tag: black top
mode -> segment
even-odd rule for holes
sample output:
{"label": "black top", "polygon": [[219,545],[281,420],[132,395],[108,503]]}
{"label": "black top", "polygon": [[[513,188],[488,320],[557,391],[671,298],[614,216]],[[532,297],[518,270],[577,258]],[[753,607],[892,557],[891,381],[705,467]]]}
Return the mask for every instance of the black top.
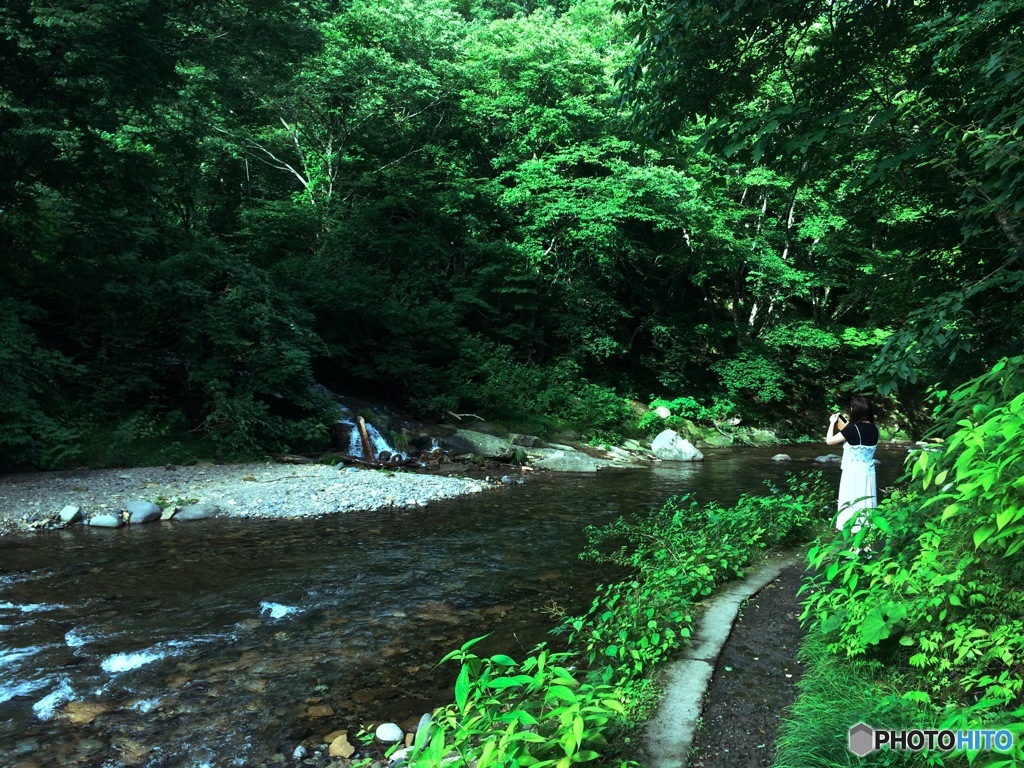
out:
{"label": "black top", "polygon": [[866,445],[868,446],[877,445],[880,437],[878,428],[872,423],[868,422],[861,422],[854,424],[848,424],[841,432],[849,444],[854,445]]}

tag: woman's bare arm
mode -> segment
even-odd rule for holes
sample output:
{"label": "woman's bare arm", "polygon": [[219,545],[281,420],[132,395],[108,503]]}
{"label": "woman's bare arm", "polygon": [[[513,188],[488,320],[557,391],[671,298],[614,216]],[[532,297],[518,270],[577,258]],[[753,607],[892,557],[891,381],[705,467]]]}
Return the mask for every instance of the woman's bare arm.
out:
{"label": "woman's bare arm", "polygon": [[846,438],[841,434],[841,430],[846,427],[846,423],[840,418],[838,414],[833,414],[830,418],[828,430],[826,434],[825,441],[828,445],[839,445],[846,442]]}

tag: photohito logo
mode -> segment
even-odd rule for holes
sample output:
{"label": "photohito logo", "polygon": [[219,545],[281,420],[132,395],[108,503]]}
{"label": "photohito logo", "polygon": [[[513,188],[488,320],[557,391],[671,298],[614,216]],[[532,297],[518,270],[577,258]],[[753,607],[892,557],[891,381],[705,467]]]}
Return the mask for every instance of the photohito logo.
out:
{"label": "photohito logo", "polygon": [[876,750],[886,748],[893,750],[920,752],[926,749],[947,752],[958,750],[979,750],[1007,752],[1014,747],[1014,735],[1007,729],[942,730],[938,729],[880,730],[861,722],[850,728],[848,734],[848,749],[860,758]]}

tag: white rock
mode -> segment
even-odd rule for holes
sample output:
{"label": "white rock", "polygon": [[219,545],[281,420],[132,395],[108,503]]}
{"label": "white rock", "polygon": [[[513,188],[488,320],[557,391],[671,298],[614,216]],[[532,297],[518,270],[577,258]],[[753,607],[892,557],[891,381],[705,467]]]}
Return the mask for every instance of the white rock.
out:
{"label": "white rock", "polygon": [[681,437],[673,430],[664,430],[653,440],[651,450],[657,458],[667,461],[701,461],[705,458],[703,454],[687,440]]}
{"label": "white rock", "polygon": [[671,415],[670,411],[667,407],[661,406],[653,410],[655,414],[664,419],[668,419]]}
{"label": "white rock", "polygon": [[376,738],[382,742],[391,743],[401,741],[404,737],[404,732],[401,727],[394,723],[389,722],[379,725],[375,732]]}

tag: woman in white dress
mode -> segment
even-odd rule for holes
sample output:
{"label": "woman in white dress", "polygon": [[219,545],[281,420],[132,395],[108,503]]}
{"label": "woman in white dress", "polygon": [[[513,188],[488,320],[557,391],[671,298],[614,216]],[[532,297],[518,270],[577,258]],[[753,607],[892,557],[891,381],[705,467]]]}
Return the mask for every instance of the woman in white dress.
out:
{"label": "woman in white dress", "polygon": [[877,507],[876,477],[874,459],[875,450],[879,441],[879,430],[874,423],[871,405],[867,398],[858,396],[851,400],[850,423],[843,422],[838,414],[831,415],[825,442],[829,445],[843,445],[842,471],[838,501],[838,512],[835,524],[838,530],[843,530],[852,518],[851,533],[857,533],[866,521],[866,510]]}

